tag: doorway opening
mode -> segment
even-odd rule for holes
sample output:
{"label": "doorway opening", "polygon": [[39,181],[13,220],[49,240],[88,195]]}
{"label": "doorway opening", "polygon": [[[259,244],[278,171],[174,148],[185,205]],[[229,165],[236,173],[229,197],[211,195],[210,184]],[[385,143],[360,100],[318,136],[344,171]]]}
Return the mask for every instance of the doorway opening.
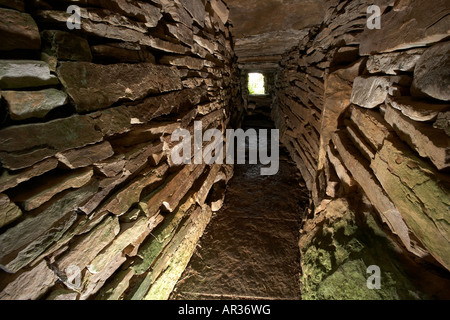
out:
{"label": "doorway opening", "polygon": [[249,73],[248,84],[249,95],[264,95],[266,94],[265,85],[265,78],[263,74],[259,73]]}

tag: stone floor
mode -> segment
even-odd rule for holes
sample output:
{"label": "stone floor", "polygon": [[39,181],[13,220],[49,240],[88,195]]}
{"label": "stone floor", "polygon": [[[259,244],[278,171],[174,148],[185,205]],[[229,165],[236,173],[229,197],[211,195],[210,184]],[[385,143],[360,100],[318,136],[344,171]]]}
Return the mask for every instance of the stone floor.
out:
{"label": "stone floor", "polygon": [[[228,187],[224,207],[213,217],[190,262],[172,294],[171,299],[197,300],[210,299],[287,299],[291,300],[300,299],[299,280],[299,258],[298,240],[301,218],[308,201],[305,187],[299,188],[302,182],[293,163],[281,147],[279,173],[273,176],[260,176],[261,165],[235,165],[235,174]],[[258,119],[253,118],[244,123],[253,127],[258,127]],[[259,122],[264,128],[268,122]]]}

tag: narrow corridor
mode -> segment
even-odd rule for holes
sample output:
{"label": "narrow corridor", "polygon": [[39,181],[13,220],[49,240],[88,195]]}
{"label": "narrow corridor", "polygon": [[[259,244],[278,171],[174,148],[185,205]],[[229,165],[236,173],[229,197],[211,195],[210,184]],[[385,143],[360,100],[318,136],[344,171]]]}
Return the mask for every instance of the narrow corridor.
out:
{"label": "narrow corridor", "polygon": [[[177,285],[170,299],[292,299],[300,299],[299,282],[299,261],[298,238],[302,213],[308,202],[306,188],[292,188],[302,184],[296,169],[286,152],[281,147],[280,154],[280,170],[276,176],[260,176],[261,165],[236,165],[234,176],[227,189],[224,207],[212,218],[188,266]],[[255,128],[269,128],[274,125],[261,115],[247,117],[242,129]]]}

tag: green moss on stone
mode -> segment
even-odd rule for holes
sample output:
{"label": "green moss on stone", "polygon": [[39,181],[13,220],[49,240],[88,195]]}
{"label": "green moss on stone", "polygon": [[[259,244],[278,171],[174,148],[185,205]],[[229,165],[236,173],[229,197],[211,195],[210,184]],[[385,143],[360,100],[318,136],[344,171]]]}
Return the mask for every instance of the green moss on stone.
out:
{"label": "green moss on stone", "polygon": [[[343,205],[347,205],[344,200],[340,199],[329,205],[327,210],[334,219],[326,219],[324,224],[319,229],[307,247],[302,249],[302,272],[301,283],[303,300],[390,300],[427,298],[424,294],[420,293],[409,280],[404,271],[401,264],[397,258],[394,246],[370,214],[366,216],[362,214],[358,215],[349,208],[342,214],[333,215],[333,211],[340,212]],[[381,290],[367,288],[367,279],[372,275],[367,273],[367,268],[372,265],[378,265],[381,270]],[[329,229],[333,230],[331,235]]]}

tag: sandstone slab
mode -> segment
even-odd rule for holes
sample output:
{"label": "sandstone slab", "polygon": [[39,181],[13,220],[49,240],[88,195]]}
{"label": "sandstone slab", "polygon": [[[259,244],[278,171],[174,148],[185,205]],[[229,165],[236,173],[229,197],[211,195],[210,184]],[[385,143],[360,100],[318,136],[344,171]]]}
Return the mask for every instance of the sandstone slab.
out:
{"label": "sandstone slab", "polygon": [[21,183],[30,180],[31,178],[39,176],[43,174],[56,168],[59,162],[54,158],[50,158],[36,164],[28,168],[12,174],[5,170],[0,177],[0,192],[10,189],[15,187]]}
{"label": "sandstone slab", "polygon": [[[450,68],[450,42],[445,42],[437,44],[426,50],[418,62],[414,72],[414,79],[411,91],[413,95],[420,96],[431,97],[439,100],[450,101],[450,75],[448,71]],[[450,22],[450,18],[446,19]]]}
{"label": "sandstone slab", "polygon": [[79,149],[75,149],[56,154],[56,158],[70,169],[74,169],[86,167],[90,165],[104,160],[109,158],[115,154],[111,146],[111,144],[107,141],[95,145],[89,146]]}
{"label": "sandstone slab", "polygon": [[0,194],[0,228],[12,222],[18,218],[22,215],[22,211],[12,202],[11,201],[8,196],[4,194]]}
{"label": "sandstone slab", "polygon": [[[324,158],[326,153],[326,148],[333,134],[338,129],[338,120],[341,115],[349,106],[352,93],[352,83],[359,74],[360,62],[358,62],[348,68],[338,70],[330,74],[326,79],[324,93],[324,104],[320,129],[321,133],[320,138],[320,142],[319,163],[318,167],[319,171],[323,165]],[[307,114],[309,112],[303,112]]]}
{"label": "sandstone slab", "polygon": [[122,215],[128,211],[133,204],[137,204],[139,202],[143,189],[153,184],[163,181],[163,180],[168,169],[168,165],[163,163],[160,167],[152,169],[147,170],[140,176],[128,185],[117,192],[112,198],[101,210],[106,210],[116,215]]}
{"label": "sandstone slab", "polygon": [[421,122],[425,122],[435,120],[440,113],[445,111],[450,108],[450,104],[438,103],[431,101],[417,99],[407,96],[400,97],[388,97],[386,103],[396,109],[400,111],[406,116],[412,120]]}
{"label": "sandstone slab", "polygon": [[157,7],[149,3],[141,1],[130,2],[123,0],[89,0],[85,1],[90,5],[99,6],[121,14],[123,15],[145,23],[148,28],[152,28],[157,26],[158,22],[162,18],[161,10]]}
{"label": "sandstone slab", "polygon": [[87,234],[76,239],[71,246],[70,250],[60,258],[57,259],[56,264],[60,271],[65,272],[70,266],[76,266],[82,270],[110,243],[111,243],[118,234],[120,230],[120,225],[117,218],[113,217],[106,217],[97,227]]}
{"label": "sandstone slab", "polygon": [[41,41],[38,27],[32,17],[28,14],[8,9],[0,8],[0,32],[2,35],[2,43],[0,51],[7,51],[17,49],[23,49],[36,50],[40,49]]}
{"label": "sandstone slab", "polygon": [[27,212],[35,209],[51,199],[55,195],[65,190],[72,188],[79,188],[88,183],[93,175],[93,170],[91,169],[72,171],[67,174],[49,178],[50,177],[44,177],[40,180],[45,179],[45,182],[32,190],[26,190],[13,198],[15,202],[20,204]]}
{"label": "sandstone slab", "polygon": [[450,167],[450,140],[446,134],[441,130],[433,128],[431,125],[422,123],[415,122],[406,117],[398,111],[388,106],[386,109],[385,119],[396,131],[399,136],[405,141],[423,157],[427,157],[431,160],[438,170],[441,170]]}
{"label": "sandstone slab", "polygon": [[63,92],[56,89],[45,89],[47,90],[35,91],[3,91],[2,95],[7,102],[10,115],[13,120],[22,120],[32,118],[44,118],[51,110],[64,105],[68,102],[68,96]]}
{"label": "sandstone slab", "polygon": [[[58,74],[69,95],[74,100],[76,107],[79,112],[93,111],[106,108],[119,101],[132,101],[141,99],[151,94],[177,90],[182,89],[181,77],[177,69],[164,66],[160,66],[149,63],[135,64],[125,64],[101,65],[83,62],[63,62],[58,69]],[[96,88],[101,82],[102,90]]]}
{"label": "sandstone slab", "polygon": [[25,8],[24,1],[25,0],[0,0],[0,4],[5,7],[11,8],[23,12]]}
{"label": "sandstone slab", "polygon": [[413,72],[417,63],[421,57],[425,49],[419,48],[406,51],[389,53],[374,55],[370,56],[367,62],[366,69],[371,73],[382,73],[390,75],[395,75],[401,72]]}
{"label": "sandstone slab", "polygon": [[402,144],[390,140],[386,140],[383,147],[377,155],[371,166],[375,174],[413,232],[434,257],[446,268],[450,270],[450,233],[449,222],[450,192],[443,184],[436,180],[438,174],[434,169],[412,153],[409,148]]}
{"label": "sandstone slab", "polygon": [[423,1],[406,0],[397,3],[396,8],[382,16],[382,27],[379,31],[378,29],[370,30],[366,27],[364,31],[360,36],[360,55],[365,56],[376,52],[381,53],[402,50],[420,46],[425,46],[429,44],[437,42],[449,36],[450,32],[448,28],[450,18],[448,4],[447,0]]}
{"label": "sandstone slab", "polygon": [[173,24],[167,24],[167,26],[169,33],[170,34],[182,43],[189,47],[193,45],[194,42],[193,37],[193,32],[192,28],[188,27],[183,24],[179,23],[180,24],[171,25]]}
{"label": "sandstone slab", "polygon": [[370,201],[380,214],[383,221],[387,223],[392,232],[397,235],[408,250],[411,250],[411,244],[408,227],[403,219],[401,214],[389,197],[378,182],[376,177],[372,172],[370,165],[365,159],[358,155],[359,153],[352,145],[346,136],[341,132],[337,132],[333,137],[333,142],[345,166],[355,180],[361,187]]}
{"label": "sandstone slab", "polygon": [[160,1],[163,8],[163,12],[169,15],[174,21],[182,23],[186,26],[188,27],[192,26],[193,20],[192,16],[187,12],[183,5],[183,3],[177,0],[173,1],[169,0],[158,0]]}
{"label": "sandstone slab", "polygon": [[141,275],[148,271],[150,267],[154,264],[156,260],[163,250],[174,237],[179,226],[184,218],[189,214],[190,214],[195,207],[195,200],[191,196],[184,203],[180,205],[176,212],[165,218],[163,222],[151,234],[155,237],[152,239],[147,239],[139,250],[137,255],[142,259],[135,263],[131,268],[136,275]]}
{"label": "sandstone slab", "polygon": [[97,274],[103,271],[114,258],[117,255],[122,255],[126,251],[131,254],[130,249],[134,250],[140,246],[147,236],[161,221],[162,217],[154,216],[151,218],[143,217],[132,223],[126,225],[122,224],[121,231],[111,244],[96,257],[88,266],[88,270],[93,274]]}
{"label": "sandstone slab", "polygon": [[351,100],[352,103],[360,106],[365,108],[372,109],[384,103],[389,94],[392,94],[392,84],[398,79],[394,77],[386,77],[374,76],[372,77],[357,77],[354,82]]}
{"label": "sandstone slab", "polygon": [[122,62],[128,63],[145,62],[155,63],[155,57],[145,48],[139,45],[135,45],[127,43],[108,43],[106,44],[102,44],[96,45],[91,48],[94,56],[101,61]]}
{"label": "sandstone slab", "polygon": [[92,61],[92,56],[88,41],[87,40],[72,33],[55,30],[46,30],[42,32],[43,47],[43,51],[49,55],[54,57],[58,60],[85,61]]}
{"label": "sandstone slab", "polygon": [[37,87],[60,84],[57,77],[51,74],[48,64],[42,61],[20,60],[0,60],[0,89],[13,89]]}
{"label": "sandstone slab", "polygon": [[43,261],[32,269],[23,273],[15,280],[7,285],[0,293],[0,300],[36,300],[42,296],[51,287],[57,282],[58,278],[54,272],[50,269],[45,261]]}
{"label": "sandstone slab", "polygon": [[97,191],[97,187],[92,184],[66,194],[55,201],[38,214],[27,218],[0,235],[0,263],[2,268],[12,273],[16,272],[30,263],[63,235],[73,224],[77,218],[75,211],[81,203],[85,201]]}
{"label": "sandstone slab", "polygon": [[124,156],[123,155],[121,156],[116,156],[105,161],[99,162],[94,164],[95,169],[99,172],[104,176],[110,178],[118,175],[123,170],[126,161]]}
{"label": "sandstone slab", "polygon": [[221,0],[211,0],[211,2],[210,2],[213,9],[219,17],[223,24],[226,24],[228,20],[230,13],[230,11],[225,3]]}
{"label": "sandstone slab", "polygon": [[[168,212],[173,212],[178,205],[180,200],[184,197],[199,176],[204,172],[205,164],[201,165],[187,165],[179,172],[168,181],[155,191],[147,204],[148,210],[150,215],[157,213],[162,208]],[[185,181],[181,186],[179,181]]]}
{"label": "sandstone slab", "polygon": [[204,60],[190,57],[181,57],[164,56],[160,61],[160,63],[167,64],[174,66],[181,67],[185,67],[194,70],[200,70],[204,67],[205,63],[205,61]]}
{"label": "sandstone slab", "polygon": [[102,141],[103,135],[95,129],[93,120],[86,116],[72,116],[72,117],[61,119],[39,124],[30,124],[10,127],[0,130],[0,160],[5,168],[16,170],[26,168],[54,155],[59,152],[92,144]]}
{"label": "sandstone slab", "polygon": [[210,207],[198,208],[191,214],[188,220],[181,228],[178,233],[167,247],[163,251],[164,258],[157,261],[148,277],[150,281],[146,283],[150,285],[149,290],[145,293],[146,289],[141,293],[144,293],[143,300],[167,300],[176,284],[187,266],[194,252],[196,246],[199,240],[211,218],[212,214]]}
{"label": "sandstone slab", "polygon": [[446,112],[439,113],[436,120],[433,125],[434,128],[441,129],[449,136],[450,136],[450,111],[446,111]]}
{"label": "sandstone slab", "polygon": [[353,105],[350,110],[351,114],[351,121],[355,124],[365,137],[374,150],[378,150],[382,146],[385,139],[390,135],[392,130],[384,119],[379,113],[372,110],[364,109]]}
{"label": "sandstone slab", "polygon": [[125,182],[148,165],[152,158],[152,155],[162,150],[162,143],[159,145],[151,145],[145,144],[134,147],[133,150],[129,151],[124,155],[116,157],[110,161],[106,162],[106,167],[102,165],[95,166],[104,174],[108,176],[117,171],[117,174],[101,181],[100,184],[100,190],[79,209],[89,216],[100,204],[103,201],[111,194],[116,187]]}
{"label": "sandstone slab", "polygon": [[193,19],[198,25],[202,27],[204,26],[206,11],[205,12],[205,7],[201,0],[184,0],[183,3],[185,7],[185,8],[193,18]]}

